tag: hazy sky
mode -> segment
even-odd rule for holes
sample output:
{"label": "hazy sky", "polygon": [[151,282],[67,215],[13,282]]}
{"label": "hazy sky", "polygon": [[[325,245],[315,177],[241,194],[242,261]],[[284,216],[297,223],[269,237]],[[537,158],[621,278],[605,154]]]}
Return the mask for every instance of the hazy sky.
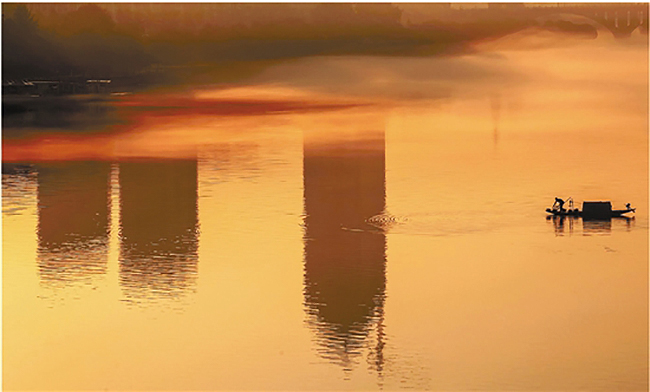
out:
{"label": "hazy sky", "polygon": [[[573,11],[562,8],[563,15],[558,20],[559,11],[545,7],[519,6],[513,3],[506,6],[473,6],[469,4],[351,4],[335,3],[237,4],[215,3],[183,4],[122,3],[64,4],[5,4],[3,8],[3,69],[6,79],[47,78],[80,75],[97,78],[123,78],[138,75],[140,81],[152,76],[152,70],[174,66],[216,65],[231,62],[245,62],[249,65],[212,69],[212,76],[221,73],[220,78],[241,78],[257,73],[263,62],[326,55],[427,56],[471,51],[474,43],[497,38],[535,26],[548,30],[559,31],[591,39],[595,38],[597,29],[614,20],[596,22],[594,18],[566,14],[616,12],[617,4],[582,5]],[[622,17],[617,31],[624,35],[638,24],[638,18],[647,18],[647,7],[636,5],[618,11]],[[628,29],[623,17],[628,10],[632,23]],[[194,69],[190,74],[195,78],[201,73]],[[642,27],[647,35],[647,21]],[[231,75],[234,70],[242,75]]]}

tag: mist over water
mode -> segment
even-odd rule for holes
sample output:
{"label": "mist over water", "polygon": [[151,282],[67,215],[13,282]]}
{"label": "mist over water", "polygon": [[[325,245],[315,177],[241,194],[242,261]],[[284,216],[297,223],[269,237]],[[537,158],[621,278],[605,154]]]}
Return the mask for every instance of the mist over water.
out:
{"label": "mist over water", "polygon": [[[193,83],[111,96],[90,116],[37,110],[3,123],[3,378],[7,389],[227,389],[640,390],[648,388],[648,40],[639,30],[623,41],[600,29],[596,39],[530,27],[496,39],[474,40],[465,52],[435,56],[321,55],[263,64],[254,74],[226,83]],[[609,200],[616,209],[629,202],[638,210],[631,218],[589,222],[578,218],[546,219],[544,211],[556,196],[582,201]]]}

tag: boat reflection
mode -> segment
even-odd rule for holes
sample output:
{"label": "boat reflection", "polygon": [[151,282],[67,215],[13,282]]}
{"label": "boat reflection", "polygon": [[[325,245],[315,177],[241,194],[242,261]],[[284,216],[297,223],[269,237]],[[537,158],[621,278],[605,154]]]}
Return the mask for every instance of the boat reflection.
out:
{"label": "boat reflection", "polygon": [[119,163],[120,202],[121,206],[120,225],[120,246],[119,279],[125,297],[130,301],[146,301],[164,298],[177,298],[194,289],[196,282],[198,261],[197,160],[144,160]]}
{"label": "boat reflection", "polygon": [[[380,133],[365,134],[350,140],[335,142],[312,140],[306,134],[304,144],[304,196],[305,220],[304,251],[304,291],[306,310],[309,315],[308,321],[316,334],[319,356],[350,370],[365,347],[370,352],[368,359],[372,368],[381,375],[383,364],[383,319],[386,282],[386,239],[383,231],[367,223],[367,219],[384,212],[385,206],[385,173],[384,134]],[[376,340],[369,338],[374,327],[377,336]]]}
{"label": "boat reflection", "polygon": [[599,220],[585,219],[583,217],[583,235],[611,233],[612,229],[622,229],[629,232],[634,226],[635,222],[635,217],[626,217],[613,217],[610,219]]}
{"label": "boat reflection", "polygon": [[612,219],[590,220],[583,219],[582,223],[583,229],[583,234],[597,234],[610,233],[612,229]]}
{"label": "boat reflection", "polygon": [[38,271],[42,283],[52,286],[64,286],[78,282],[89,283],[91,277],[105,274],[107,261],[109,228],[110,204],[109,190],[110,164],[103,162],[67,162],[34,165],[37,172],[38,226]]}
{"label": "boat reflection", "polygon": [[627,231],[631,230],[634,225],[635,220],[634,217],[614,217],[606,219],[586,219],[578,217],[566,216],[547,216],[547,221],[552,221],[556,237],[557,236],[561,236],[566,234],[571,235],[574,231],[574,223],[580,219],[582,222],[582,235],[610,235],[613,227],[623,229]]}
{"label": "boat reflection", "polygon": [[578,219],[577,217],[567,216],[568,217],[560,216],[547,216],[547,221],[552,220],[555,233],[556,236],[561,236],[565,234],[565,229],[569,234],[573,233],[573,228],[574,220]]}

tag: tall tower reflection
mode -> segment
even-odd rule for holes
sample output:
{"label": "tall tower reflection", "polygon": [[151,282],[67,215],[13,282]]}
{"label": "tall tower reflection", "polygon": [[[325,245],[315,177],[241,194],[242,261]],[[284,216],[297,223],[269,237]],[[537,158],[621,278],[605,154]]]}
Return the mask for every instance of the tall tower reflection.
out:
{"label": "tall tower reflection", "polygon": [[110,200],[109,192],[110,164],[103,162],[68,162],[64,163],[41,164],[36,166],[38,188],[37,192],[38,204],[38,270],[42,282],[52,286],[65,286],[72,283],[88,283],[93,276],[105,274],[107,261],[109,228]]}
{"label": "tall tower reflection", "polygon": [[[384,232],[367,223],[367,219],[384,212],[385,206],[385,164],[384,131],[324,141],[306,135],[304,143],[304,190],[305,226],[304,249],[305,255],[304,296],[310,324],[316,333],[319,355],[349,370],[365,347],[369,350],[373,367],[381,374],[383,363],[383,311],[386,282],[385,274],[386,262],[386,240]],[[378,338],[372,344],[369,337],[374,328]]]}
{"label": "tall tower reflection", "polygon": [[120,266],[119,265],[120,284],[127,299],[136,301],[178,297],[193,289],[196,281],[198,259],[197,160],[148,160],[121,163],[119,176],[121,213]]}

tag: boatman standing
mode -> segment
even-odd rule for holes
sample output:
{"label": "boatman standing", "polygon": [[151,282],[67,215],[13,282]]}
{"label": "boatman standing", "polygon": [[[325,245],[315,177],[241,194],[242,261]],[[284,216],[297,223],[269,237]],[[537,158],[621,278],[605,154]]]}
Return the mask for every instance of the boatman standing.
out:
{"label": "boatman standing", "polygon": [[562,199],[557,197],[555,197],[555,202],[553,206],[554,209],[557,204],[559,212],[563,212],[566,210],[562,207],[565,203],[566,202]]}

